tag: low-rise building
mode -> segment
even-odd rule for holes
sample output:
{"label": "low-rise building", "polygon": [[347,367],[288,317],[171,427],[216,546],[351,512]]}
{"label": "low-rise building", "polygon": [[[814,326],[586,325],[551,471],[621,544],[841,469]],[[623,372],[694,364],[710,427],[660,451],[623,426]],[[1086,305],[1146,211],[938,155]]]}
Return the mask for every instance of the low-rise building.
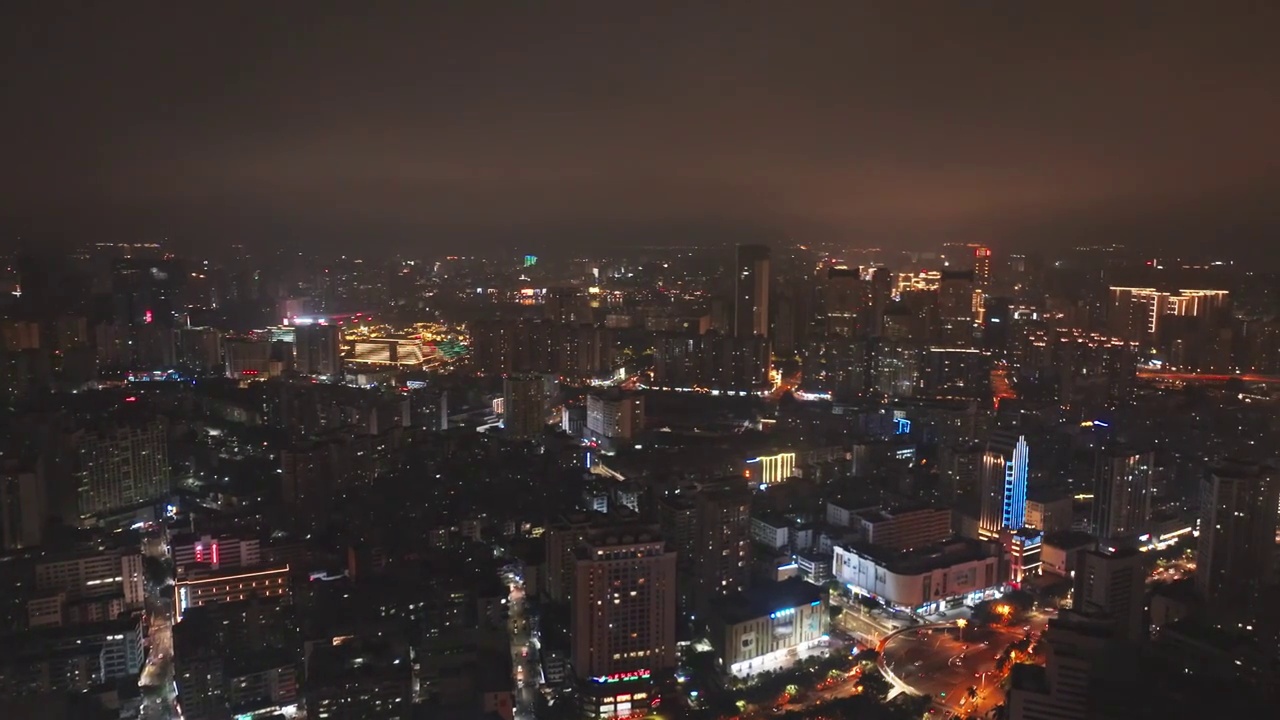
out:
{"label": "low-rise building", "polygon": [[729,672],[740,677],[768,670],[774,670],[791,655],[817,644],[826,638],[828,615],[822,601],[820,588],[796,578],[781,582],[765,584],[725,599],[715,612],[711,620],[712,631],[711,642]]}
{"label": "low-rise building", "polygon": [[849,524],[859,533],[862,542],[887,549],[905,550],[932,545],[952,536],[951,509],[926,506],[921,505],[896,508],[880,508],[859,510],[852,513]]}
{"label": "low-rise building", "polygon": [[930,614],[961,605],[969,605],[998,596],[1003,590],[1006,582],[1001,565],[1001,550],[998,543],[957,539],[907,552],[885,549],[862,544],[834,548],[833,575],[856,594],[871,597],[889,606],[922,614]]}

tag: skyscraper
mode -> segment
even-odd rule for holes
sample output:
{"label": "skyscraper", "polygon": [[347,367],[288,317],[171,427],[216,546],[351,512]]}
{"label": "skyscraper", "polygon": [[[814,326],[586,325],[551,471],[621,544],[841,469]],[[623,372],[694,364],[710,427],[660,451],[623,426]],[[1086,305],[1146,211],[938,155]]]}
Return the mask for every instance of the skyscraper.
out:
{"label": "skyscraper", "polygon": [[638,525],[591,531],[576,552],[571,621],[571,661],[580,686],[585,717],[606,718],[629,715],[632,708],[648,708],[648,698],[653,692],[652,675],[676,666],[676,552],[668,548],[652,526]]}
{"label": "skyscraper", "polygon": [[307,375],[336,376],[341,373],[341,338],[340,329],[334,325],[311,324],[298,326],[295,331],[295,367],[299,373]]}
{"label": "skyscraper", "polygon": [[992,434],[984,453],[979,480],[980,504],[981,508],[979,530],[982,536],[992,538],[999,536],[1002,530],[1020,530],[1025,524],[1026,499],[1029,464],[1029,448],[1025,436],[1001,431]]}
{"label": "skyscraper", "polygon": [[833,267],[827,269],[822,289],[822,297],[826,320],[825,332],[829,335],[853,338],[859,335],[861,318],[867,302],[865,285],[862,281],[857,268]]}
{"label": "skyscraper", "polygon": [[544,404],[544,384],[542,378],[535,376],[509,376],[504,379],[503,427],[509,437],[517,439],[533,439],[541,434],[546,424],[546,410]]}
{"label": "skyscraper", "polygon": [[974,346],[976,326],[981,305],[980,301],[981,297],[980,290],[975,290],[975,279],[973,270],[942,271],[938,293],[938,308],[939,324],[937,341],[952,347],[968,348]]}
{"label": "skyscraper", "polygon": [[739,337],[749,337],[753,335],[768,336],[769,325],[770,247],[762,245],[741,245],[737,247],[734,282],[735,299],[734,304],[734,334]]}
{"label": "skyscraper", "polygon": [[1277,499],[1280,486],[1275,469],[1264,465],[1234,461],[1226,461],[1212,468],[1201,486],[1200,532],[1197,550],[1196,588],[1218,621],[1250,621],[1257,613],[1260,590],[1274,578],[1275,535],[1277,528]]}
{"label": "skyscraper", "polygon": [[1094,533],[1101,541],[1135,537],[1145,531],[1151,515],[1153,452],[1142,452],[1116,444],[1099,451],[1096,459],[1094,475],[1093,526]]}

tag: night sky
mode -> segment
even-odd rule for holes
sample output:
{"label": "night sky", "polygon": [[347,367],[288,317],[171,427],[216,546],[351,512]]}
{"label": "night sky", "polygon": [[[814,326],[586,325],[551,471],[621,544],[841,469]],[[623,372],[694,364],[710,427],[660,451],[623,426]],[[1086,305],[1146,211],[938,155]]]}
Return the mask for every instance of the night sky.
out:
{"label": "night sky", "polygon": [[260,242],[453,251],[488,244],[755,240],[786,237],[875,245],[921,246],[956,240],[1043,246],[1116,242],[1184,248],[1280,246],[1280,2],[910,2],[526,2],[478,0],[395,2],[44,2],[6,3],[0,13],[0,238],[170,240],[176,244]]}

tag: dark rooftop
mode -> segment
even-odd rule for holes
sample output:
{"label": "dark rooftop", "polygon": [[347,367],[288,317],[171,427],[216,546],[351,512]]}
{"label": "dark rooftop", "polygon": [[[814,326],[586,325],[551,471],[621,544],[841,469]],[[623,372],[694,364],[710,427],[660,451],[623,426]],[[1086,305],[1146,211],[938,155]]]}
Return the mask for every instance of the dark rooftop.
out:
{"label": "dark rooftop", "polygon": [[791,578],[787,580],[760,585],[725,599],[716,613],[724,623],[730,625],[765,616],[777,611],[808,605],[821,601],[821,589],[799,578]]}

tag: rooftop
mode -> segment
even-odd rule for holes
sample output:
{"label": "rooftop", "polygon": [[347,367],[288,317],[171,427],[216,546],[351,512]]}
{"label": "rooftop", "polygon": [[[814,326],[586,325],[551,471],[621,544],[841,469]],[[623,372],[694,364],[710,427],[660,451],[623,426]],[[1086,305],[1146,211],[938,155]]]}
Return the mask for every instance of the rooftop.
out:
{"label": "rooftop", "polygon": [[849,543],[844,549],[869,559],[894,573],[902,575],[916,575],[931,571],[999,555],[994,545],[965,538],[954,538],[933,545],[907,551],[902,551],[861,543]]}
{"label": "rooftop", "polygon": [[731,625],[767,616],[780,610],[785,610],[821,602],[821,589],[799,578],[791,578],[784,581],[755,586],[746,591],[727,598],[721,602],[717,613],[722,621]]}

